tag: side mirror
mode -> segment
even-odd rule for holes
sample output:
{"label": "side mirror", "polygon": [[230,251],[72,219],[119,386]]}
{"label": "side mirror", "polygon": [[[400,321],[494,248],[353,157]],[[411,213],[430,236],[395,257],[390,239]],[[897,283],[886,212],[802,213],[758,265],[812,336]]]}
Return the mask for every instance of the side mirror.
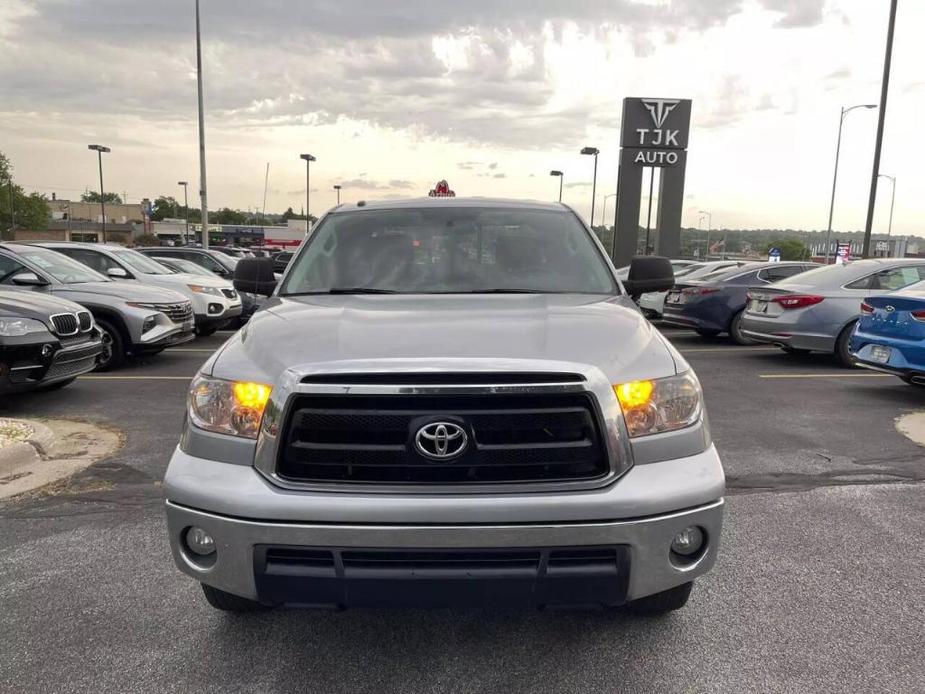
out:
{"label": "side mirror", "polygon": [[673,270],[669,259],[659,256],[637,256],[632,258],[627,279],[623,281],[623,285],[630,296],[637,297],[643,293],[652,292],[667,291],[673,287],[675,282]]}
{"label": "side mirror", "polygon": [[123,268],[119,267],[112,267],[107,269],[107,273],[108,277],[115,279],[131,279],[131,277],[127,271]]}
{"label": "side mirror", "polygon": [[235,266],[233,284],[237,291],[266,296],[271,296],[277,284],[273,270],[273,261],[268,258],[241,258]]}
{"label": "side mirror", "polygon": [[27,270],[16,275],[11,278],[12,283],[19,286],[47,286],[49,283],[40,277],[35,273]]}

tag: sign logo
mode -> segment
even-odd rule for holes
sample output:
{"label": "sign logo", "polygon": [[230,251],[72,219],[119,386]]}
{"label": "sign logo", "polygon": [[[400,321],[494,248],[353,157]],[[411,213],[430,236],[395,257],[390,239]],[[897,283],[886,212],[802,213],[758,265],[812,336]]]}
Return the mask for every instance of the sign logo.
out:
{"label": "sign logo", "polygon": [[886,305],[885,307],[885,311],[891,313],[895,311],[895,307],[891,305]]}
{"label": "sign logo", "polygon": [[655,128],[661,128],[664,124],[670,112],[676,108],[681,100],[655,99],[641,99],[642,103],[649,112],[652,118]]}
{"label": "sign logo", "polygon": [[446,180],[445,179],[440,181],[436,184],[434,189],[430,190],[428,194],[431,197],[456,197],[455,191],[451,190]]}
{"label": "sign logo", "polygon": [[425,457],[436,460],[448,460],[459,456],[466,450],[468,443],[468,437],[462,426],[451,422],[434,422],[425,425],[418,429],[414,439],[415,447],[419,453]]}

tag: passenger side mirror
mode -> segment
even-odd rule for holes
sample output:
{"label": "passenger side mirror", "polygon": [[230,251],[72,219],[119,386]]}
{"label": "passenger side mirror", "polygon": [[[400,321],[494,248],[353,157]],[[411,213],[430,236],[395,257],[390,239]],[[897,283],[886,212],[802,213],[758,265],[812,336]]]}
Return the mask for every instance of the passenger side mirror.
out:
{"label": "passenger side mirror", "polygon": [[233,283],[236,290],[243,292],[265,296],[271,296],[277,284],[273,269],[273,261],[269,258],[241,258],[235,266]]}
{"label": "passenger side mirror", "polygon": [[628,294],[635,298],[644,293],[651,292],[667,291],[673,287],[675,282],[673,269],[668,258],[657,256],[637,256],[632,258],[627,279],[622,282]]}
{"label": "passenger side mirror", "polygon": [[123,268],[119,267],[112,267],[107,269],[107,274],[109,278],[116,279],[131,279],[131,277],[127,271]]}
{"label": "passenger side mirror", "polygon": [[47,286],[49,283],[40,277],[35,273],[27,270],[16,275],[11,278],[12,283],[19,286]]}

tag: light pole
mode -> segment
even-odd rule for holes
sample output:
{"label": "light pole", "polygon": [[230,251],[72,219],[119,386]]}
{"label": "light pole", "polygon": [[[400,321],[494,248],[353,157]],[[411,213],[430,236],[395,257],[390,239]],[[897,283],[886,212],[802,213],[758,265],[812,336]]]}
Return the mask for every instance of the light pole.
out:
{"label": "light pole", "polygon": [[310,227],[310,164],[312,161],[316,161],[316,157],[310,154],[304,153],[299,156],[300,158],[306,161],[306,232],[308,232]]}
{"label": "light pole", "polygon": [[196,50],[197,72],[198,114],[200,173],[201,223],[202,228],[201,239],[203,249],[209,249],[209,214],[207,196],[207,184],[205,150],[203,91],[201,48],[201,38],[199,0],[196,0],[195,8],[196,20]]}
{"label": "light pole", "polygon": [[559,196],[558,200],[561,204],[562,199],[562,195],[563,183],[564,175],[562,171],[556,170],[550,170],[550,176],[558,177],[560,185],[559,186]]}
{"label": "light pole", "polygon": [[106,237],[105,214],[105,209],[103,183],[102,153],[108,153],[112,150],[108,147],[96,144],[90,144],[87,149],[95,151],[98,153],[100,184],[100,199],[102,219],[102,241],[104,245],[107,241]]}
{"label": "light pole", "polygon": [[847,108],[841,107],[840,114],[833,180],[829,215],[825,245],[825,263],[828,263],[830,247],[830,240],[832,229],[834,206],[841,140],[843,123],[846,114],[853,110],[860,108],[870,109],[877,107],[877,104],[860,104]]}
{"label": "light pole", "polygon": [[342,186],[340,185],[334,185],[333,188],[336,192],[337,196],[337,205],[340,205],[340,193]]}
{"label": "light pole", "polygon": [[891,175],[880,174],[877,176],[891,180],[891,201],[889,218],[888,229],[888,239],[891,237],[891,230],[895,197],[896,177]]}
{"label": "light pole", "polygon": [[897,0],[891,0],[883,72],[881,83],[880,110],[878,114],[878,122],[872,168],[870,188],[862,254],[862,258],[869,258],[870,252],[873,220],[879,174],[881,153],[887,103],[895,23],[897,8]]}
{"label": "light pole", "polygon": [[594,167],[592,192],[591,220],[590,225],[593,230],[594,213],[595,209],[596,185],[596,178],[599,149],[592,147],[585,147],[579,152],[583,155],[594,155]]}
{"label": "light pole", "polygon": [[710,236],[712,225],[712,216],[711,212],[702,210],[698,212],[701,216],[701,221],[704,216],[708,219],[707,237],[706,244],[705,260],[708,260],[709,255],[710,251]]}
{"label": "light pole", "polygon": [[616,193],[610,194],[604,196],[603,204],[602,209],[602,219],[605,221],[602,223],[606,224],[606,206],[608,198],[613,198],[618,197]]}
{"label": "light pole", "polygon": [[179,181],[178,185],[182,186],[184,190],[185,223],[184,245],[189,245],[189,218],[188,197],[187,193],[188,187],[188,181]]}

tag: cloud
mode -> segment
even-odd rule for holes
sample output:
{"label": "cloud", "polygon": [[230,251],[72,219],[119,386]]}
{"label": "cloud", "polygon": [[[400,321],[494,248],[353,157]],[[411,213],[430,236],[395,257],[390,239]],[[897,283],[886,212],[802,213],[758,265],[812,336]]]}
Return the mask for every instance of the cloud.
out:
{"label": "cloud", "polygon": [[766,9],[783,14],[774,26],[781,28],[806,28],[815,26],[822,23],[825,0],[761,0],[761,5]]}
{"label": "cloud", "polygon": [[493,175],[493,178],[498,179],[502,179],[507,177],[505,173],[497,173]]}
{"label": "cloud", "polygon": [[355,190],[374,190],[376,191],[398,189],[411,189],[416,187],[412,181],[397,179],[393,179],[387,182],[380,182],[372,179],[361,177],[366,175],[361,173],[357,178],[341,181],[340,184],[344,190],[352,189]]}

